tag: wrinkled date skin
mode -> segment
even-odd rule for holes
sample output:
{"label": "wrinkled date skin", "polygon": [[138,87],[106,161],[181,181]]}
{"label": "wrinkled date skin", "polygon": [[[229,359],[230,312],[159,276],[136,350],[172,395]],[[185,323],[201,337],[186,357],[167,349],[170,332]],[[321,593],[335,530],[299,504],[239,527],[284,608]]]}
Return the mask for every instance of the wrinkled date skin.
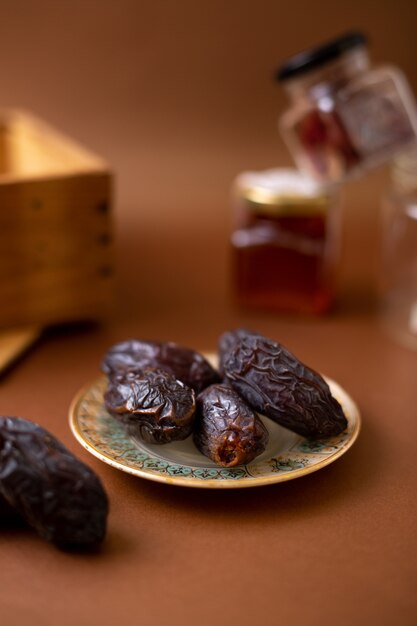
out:
{"label": "wrinkled date skin", "polygon": [[193,435],[195,444],[202,453],[219,465],[226,467],[232,467],[250,462],[265,450],[268,440],[268,432],[260,419],[255,413],[232,388],[221,384],[216,384],[205,389],[197,398],[197,410],[196,421]]}
{"label": "wrinkled date skin", "polygon": [[126,426],[130,435],[149,443],[162,444],[184,439],[190,435],[194,421],[196,404],[194,391],[169,373],[160,369],[146,368],[139,372],[129,371],[115,375],[110,380],[104,397],[105,405],[110,414]]}
{"label": "wrinkled date skin", "polygon": [[18,513],[45,539],[64,549],[84,548],[89,549],[97,547],[105,537],[108,508],[107,496],[98,477],[51,434],[41,427],[23,418],[9,417],[0,417],[0,493],[10,507]]}
{"label": "wrinkled date skin", "polygon": [[247,329],[237,329],[235,330],[226,332],[221,335],[219,341],[218,345],[219,361],[219,370],[222,377],[224,376],[224,363],[231,351],[237,344],[240,340],[244,338],[250,336],[257,335],[259,334]]}
{"label": "wrinkled date skin", "polygon": [[209,385],[220,381],[219,374],[202,355],[191,349],[180,346],[173,342],[167,342],[145,341],[132,339],[115,345],[107,352],[102,364],[102,369],[110,378],[114,375],[129,370],[139,371],[145,368],[155,368],[164,369],[197,393]]}
{"label": "wrinkled date skin", "polygon": [[256,411],[270,418],[279,424],[303,436],[310,437],[330,437],[340,433],[347,428],[347,420],[339,403],[331,394],[329,387],[321,376],[298,360],[294,355],[281,345],[265,337],[251,333],[238,335],[232,330],[231,347],[223,362],[224,374],[227,381],[248,403]]}

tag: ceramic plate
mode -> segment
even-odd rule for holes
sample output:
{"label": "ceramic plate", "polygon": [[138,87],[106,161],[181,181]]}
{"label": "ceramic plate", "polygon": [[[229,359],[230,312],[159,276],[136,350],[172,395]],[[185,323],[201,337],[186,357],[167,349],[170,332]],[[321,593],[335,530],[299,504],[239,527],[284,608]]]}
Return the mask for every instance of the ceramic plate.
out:
{"label": "ceramic plate", "polygon": [[72,431],[78,441],[92,454],[104,462],[122,471],[147,479],[174,485],[202,488],[236,488],[258,486],[290,480],[316,471],[335,461],[349,449],[357,438],[360,428],[360,416],[357,406],[347,393],[335,382],[326,378],[332,393],[342,406],[348,421],[348,429],[338,436],[326,439],[306,439],[276,424],[264,416],[260,416],[269,431],[269,443],[266,450],[251,463],[233,468],[221,468],[202,455],[195,447],[191,436],[187,440],[163,445],[153,445],[137,441],[128,436],[122,426],[107,413],[102,399],[107,380],[103,377],[79,392],[70,409],[70,423]]}

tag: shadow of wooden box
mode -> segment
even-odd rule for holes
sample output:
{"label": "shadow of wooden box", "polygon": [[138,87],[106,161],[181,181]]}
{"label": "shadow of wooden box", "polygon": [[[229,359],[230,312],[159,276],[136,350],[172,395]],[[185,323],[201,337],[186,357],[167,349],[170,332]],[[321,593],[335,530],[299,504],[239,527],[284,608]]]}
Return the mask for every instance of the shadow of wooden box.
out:
{"label": "shadow of wooden box", "polygon": [[12,111],[0,112],[0,328],[27,325],[45,326],[77,321],[98,320],[107,315],[111,299],[112,247],[111,197],[112,175],[109,166],[105,161],[26,112]]}

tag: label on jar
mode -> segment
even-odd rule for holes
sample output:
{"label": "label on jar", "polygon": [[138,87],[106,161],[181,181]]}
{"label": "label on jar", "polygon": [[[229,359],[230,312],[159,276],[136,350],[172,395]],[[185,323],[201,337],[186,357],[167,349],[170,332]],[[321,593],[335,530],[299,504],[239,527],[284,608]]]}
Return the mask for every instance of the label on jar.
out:
{"label": "label on jar", "polygon": [[390,77],[383,81],[367,86],[363,86],[350,93],[345,92],[339,103],[337,108],[354,146],[364,156],[370,156],[396,148],[414,139],[415,134],[407,112],[399,96],[395,83]]}

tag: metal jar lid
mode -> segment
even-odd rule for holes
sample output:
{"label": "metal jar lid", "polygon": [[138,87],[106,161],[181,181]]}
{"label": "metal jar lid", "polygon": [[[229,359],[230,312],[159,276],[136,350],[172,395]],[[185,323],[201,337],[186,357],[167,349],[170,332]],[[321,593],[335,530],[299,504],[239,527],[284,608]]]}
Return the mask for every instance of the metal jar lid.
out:
{"label": "metal jar lid", "polygon": [[295,169],[287,168],[278,168],[261,171],[249,171],[241,173],[236,179],[234,187],[235,195],[242,199],[250,206],[253,211],[265,213],[292,215],[314,214],[326,212],[330,202],[330,193],[315,181]]}
{"label": "metal jar lid", "polygon": [[362,32],[353,31],[345,34],[320,46],[305,50],[291,57],[282,64],[278,69],[276,73],[277,80],[282,82],[309,71],[317,68],[338,58],[347,52],[355,48],[367,46],[367,37]]}

